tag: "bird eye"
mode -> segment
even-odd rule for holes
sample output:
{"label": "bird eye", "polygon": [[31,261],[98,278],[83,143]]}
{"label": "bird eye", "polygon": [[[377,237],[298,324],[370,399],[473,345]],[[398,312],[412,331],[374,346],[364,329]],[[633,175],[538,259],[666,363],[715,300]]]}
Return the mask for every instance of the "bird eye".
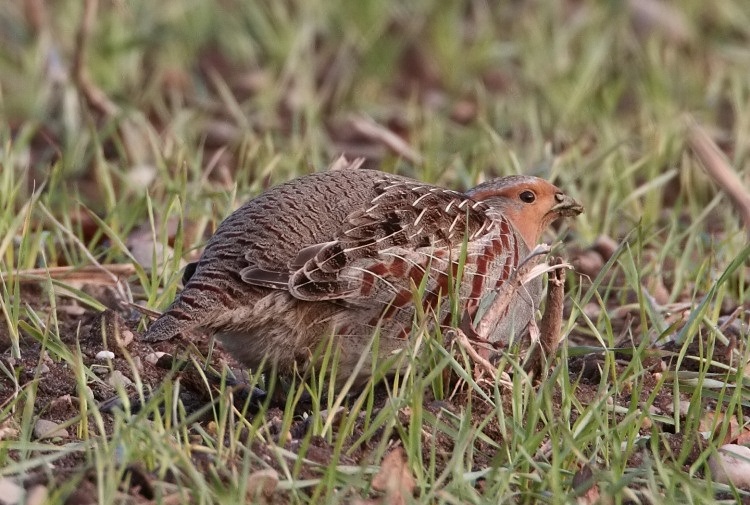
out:
{"label": "bird eye", "polygon": [[522,201],[526,203],[532,203],[536,200],[536,196],[533,192],[529,190],[524,190],[526,191],[521,192],[519,196]]}

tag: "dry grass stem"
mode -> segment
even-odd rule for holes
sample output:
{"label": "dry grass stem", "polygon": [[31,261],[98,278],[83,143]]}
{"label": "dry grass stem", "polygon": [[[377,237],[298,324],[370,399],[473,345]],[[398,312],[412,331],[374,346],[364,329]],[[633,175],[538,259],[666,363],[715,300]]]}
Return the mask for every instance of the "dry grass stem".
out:
{"label": "dry grass stem", "polygon": [[400,136],[369,118],[360,116],[355,116],[350,121],[351,125],[357,132],[371,140],[381,143],[396,154],[402,157],[414,165],[421,165],[423,162],[423,157],[403,140]]}
{"label": "dry grass stem", "polygon": [[701,162],[704,169],[711,178],[729,197],[739,212],[750,237],[750,193],[741,179],[729,163],[720,149],[704,128],[691,117],[687,117],[686,121],[688,128],[688,141],[691,148]]}
{"label": "dry grass stem", "polygon": [[2,273],[3,277],[14,278],[21,282],[27,283],[44,281],[48,278],[78,284],[106,286],[117,286],[120,282],[136,273],[136,267],[131,263],[91,265],[83,266],[66,266],[28,269],[15,272],[11,271]]}

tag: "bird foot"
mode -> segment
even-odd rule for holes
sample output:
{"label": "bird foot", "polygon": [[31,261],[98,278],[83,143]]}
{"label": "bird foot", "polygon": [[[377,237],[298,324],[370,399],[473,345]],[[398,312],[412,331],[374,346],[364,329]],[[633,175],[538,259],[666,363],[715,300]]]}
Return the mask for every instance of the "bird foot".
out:
{"label": "bird foot", "polygon": [[560,257],[550,259],[549,264],[551,268],[548,274],[548,287],[545,311],[539,328],[532,320],[532,325],[529,329],[532,339],[532,344],[529,349],[525,365],[526,371],[533,377],[540,377],[547,369],[559,346],[563,312],[565,270],[568,266]]}

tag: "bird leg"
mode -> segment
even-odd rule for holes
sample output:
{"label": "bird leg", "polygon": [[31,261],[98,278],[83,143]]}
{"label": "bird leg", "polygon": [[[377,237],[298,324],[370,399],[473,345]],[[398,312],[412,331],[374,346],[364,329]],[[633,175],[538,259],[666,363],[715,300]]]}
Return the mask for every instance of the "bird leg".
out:
{"label": "bird leg", "polygon": [[[549,361],[555,354],[559,345],[563,313],[564,283],[565,269],[568,265],[563,262],[561,258],[553,258],[550,262],[551,269],[548,275],[548,288],[546,305],[540,329],[533,320],[530,324],[535,328],[528,328],[532,338],[532,344],[529,349],[525,365],[526,372],[535,377],[539,377],[547,369]],[[533,337],[536,332],[537,338]]]}
{"label": "bird leg", "polygon": [[479,352],[475,347],[475,341],[469,339],[461,328],[456,328],[455,333],[456,339],[459,344],[467,353],[479,368],[475,368],[474,375],[476,381],[481,375],[481,371],[485,371],[493,378],[497,380],[501,384],[507,387],[512,387],[512,382],[507,373],[499,371],[487,358],[488,353],[486,347],[480,347]]}
{"label": "bird leg", "polygon": [[489,337],[517,293],[527,282],[545,272],[549,273],[549,286],[547,307],[542,323],[542,339],[539,338],[540,331],[533,320],[527,329],[532,341],[527,361],[533,367],[526,370],[541,370],[546,360],[540,355],[538,342],[541,346],[541,354],[546,356],[555,351],[559,341],[559,334],[562,317],[562,303],[564,292],[564,270],[568,265],[557,258],[548,263],[542,263],[541,257],[550,251],[547,245],[540,245],[525,258],[507,281],[498,290],[493,301],[476,326],[472,322],[469,314],[465,313],[459,326],[456,331],[459,343],[479,366],[492,374],[497,375],[497,369],[490,364],[489,359],[496,349]]}

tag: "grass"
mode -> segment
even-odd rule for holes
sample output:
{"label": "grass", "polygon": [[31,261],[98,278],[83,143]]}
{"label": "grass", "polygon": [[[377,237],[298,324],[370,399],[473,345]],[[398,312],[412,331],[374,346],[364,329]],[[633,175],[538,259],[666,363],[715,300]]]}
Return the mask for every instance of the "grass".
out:
{"label": "grass", "polygon": [[[158,502],[239,503],[248,501],[326,503],[395,498],[372,486],[386,455],[401,445],[414,486],[407,503],[567,503],[579,496],[574,477],[587,464],[602,496],[615,503],[748,502],[748,491],[714,482],[706,463],[725,441],[747,432],[746,329],[729,363],[720,356],[728,333],[720,316],[748,304],[748,238],[730,204],[709,181],[687,145],[683,114],[691,113],[712,133],[732,164],[747,180],[750,94],[750,16],[742,0],[673,2],[671,16],[643,20],[630,3],[600,2],[363,1],[209,2],[137,0],[99,5],[85,64],[93,82],[119,107],[116,115],[103,115],[88,105],[70,74],[83,6],[70,0],[47,5],[37,26],[16,1],[0,4],[0,312],[0,476],[45,486],[51,503],[84,494],[99,503],[132,502],[145,496]],[[252,385],[262,380],[220,360],[208,344],[190,349],[191,373],[144,365],[147,349],[140,344],[117,350],[114,361],[96,361],[86,319],[113,297],[104,274],[82,280],[43,275],[33,283],[21,274],[36,268],[133,263],[136,273],[118,285],[116,297],[154,308],[165,308],[178,289],[182,259],[193,259],[210,231],[242,202],[272,184],[325,167],[341,152],[368,157],[373,166],[461,189],[492,175],[520,172],[548,177],[585,205],[586,213],[545,239],[567,238],[556,250],[574,260],[601,235],[614,238],[618,250],[590,279],[570,272],[564,330],[569,337],[547,379],[536,387],[516,369],[511,388],[474,379],[471,361],[438,336],[418,331],[425,352],[406,356],[408,373],[346,397],[328,390],[322,377],[291,385],[284,409],[245,402],[230,378]],[[412,164],[379,143],[351,132],[350,117],[368,117],[401,133],[422,161]],[[38,417],[64,422],[71,439],[36,440],[32,430]],[[147,250],[165,253],[136,258],[131,242],[139,226]],[[116,396],[127,406],[137,399],[142,408],[102,411],[102,400]],[[594,381],[577,367],[584,354],[596,353]],[[114,386],[107,380],[114,369],[124,372],[134,385]],[[196,407],[186,400],[198,383],[206,393]],[[655,349],[673,340],[668,353],[654,365]],[[225,380],[211,388],[207,363]]]}

